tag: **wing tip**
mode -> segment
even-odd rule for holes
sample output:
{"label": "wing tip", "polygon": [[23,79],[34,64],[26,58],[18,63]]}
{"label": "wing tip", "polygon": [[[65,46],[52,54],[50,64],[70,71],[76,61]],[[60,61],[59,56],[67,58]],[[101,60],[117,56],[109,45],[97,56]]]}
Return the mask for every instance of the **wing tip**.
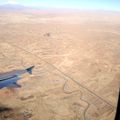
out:
{"label": "wing tip", "polygon": [[32,74],[32,71],[35,66],[34,65],[30,67],[25,70],[30,74]]}

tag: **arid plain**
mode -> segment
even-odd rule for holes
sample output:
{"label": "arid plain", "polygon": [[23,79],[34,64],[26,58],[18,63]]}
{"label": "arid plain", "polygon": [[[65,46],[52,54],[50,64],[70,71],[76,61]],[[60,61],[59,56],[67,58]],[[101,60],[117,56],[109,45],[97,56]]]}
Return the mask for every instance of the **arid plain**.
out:
{"label": "arid plain", "polygon": [[10,109],[0,111],[0,120],[114,120],[116,110],[118,95],[120,84],[120,12],[90,11],[72,11],[70,12],[39,13],[31,12],[33,13],[13,12],[0,12],[0,73],[10,71],[16,69],[23,69],[35,64],[35,68],[33,71],[33,75],[24,75],[22,80],[18,83],[22,85],[22,88],[15,90],[14,93],[7,89],[0,90],[0,107],[6,107]]}

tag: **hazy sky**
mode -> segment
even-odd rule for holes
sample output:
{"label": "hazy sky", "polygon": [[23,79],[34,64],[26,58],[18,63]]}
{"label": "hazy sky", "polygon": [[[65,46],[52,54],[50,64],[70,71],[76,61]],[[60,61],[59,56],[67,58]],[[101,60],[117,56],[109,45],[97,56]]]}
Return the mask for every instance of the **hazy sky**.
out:
{"label": "hazy sky", "polygon": [[48,7],[63,8],[70,8],[85,9],[95,9],[110,10],[116,10],[120,11],[120,0],[0,0],[0,4],[10,3],[11,4],[19,4],[29,6],[33,6],[40,7],[38,6]]}

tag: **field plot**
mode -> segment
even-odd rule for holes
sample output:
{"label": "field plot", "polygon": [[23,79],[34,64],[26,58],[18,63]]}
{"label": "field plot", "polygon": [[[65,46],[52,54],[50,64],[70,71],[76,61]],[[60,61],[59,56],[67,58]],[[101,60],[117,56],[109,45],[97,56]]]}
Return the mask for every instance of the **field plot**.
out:
{"label": "field plot", "polygon": [[15,93],[11,93],[11,91],[7,89],[0,90],[0,106],[3,110],[0,111],[0,120],[114,120],[116,109],[118,95],[118,91],[120,86],[120,20],[120,13],[114,12],[96,12],[92,11],[90,12],[80,11],[82,12],[62,13],[35,14],[31,13],[12,13],[8,12],[4,13],[0,13],[0,73],[8,71],[15,69],[23,69],[35,64],[35,68],[32,75],[24,75],[22,80],[18,83],[22,85],[22,88],[15,91]]}

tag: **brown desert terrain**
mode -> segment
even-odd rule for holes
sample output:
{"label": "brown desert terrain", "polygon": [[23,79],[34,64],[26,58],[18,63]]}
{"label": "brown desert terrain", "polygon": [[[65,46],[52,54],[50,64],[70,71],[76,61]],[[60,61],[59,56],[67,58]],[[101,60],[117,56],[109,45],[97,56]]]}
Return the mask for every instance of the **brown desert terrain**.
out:
{"label": "brown desert terrain", "polygon": [[4,88],[0,90],[0,107],[4,109],[0,111],[0,120],[114,120],[116,110],[118,95],[120,84],[120,12],[88,11],[79,11],[81,12],[47,13],[43,14],[37,13],[1,12],[0,13],[0,73],[10,71],[16,69],[23,69],[35,64],[35,68],[33,71],[33,75],[24,75],[22,80],[18,81],[23,87],[19,89],[16,89],[13,94],[9,89]]}

